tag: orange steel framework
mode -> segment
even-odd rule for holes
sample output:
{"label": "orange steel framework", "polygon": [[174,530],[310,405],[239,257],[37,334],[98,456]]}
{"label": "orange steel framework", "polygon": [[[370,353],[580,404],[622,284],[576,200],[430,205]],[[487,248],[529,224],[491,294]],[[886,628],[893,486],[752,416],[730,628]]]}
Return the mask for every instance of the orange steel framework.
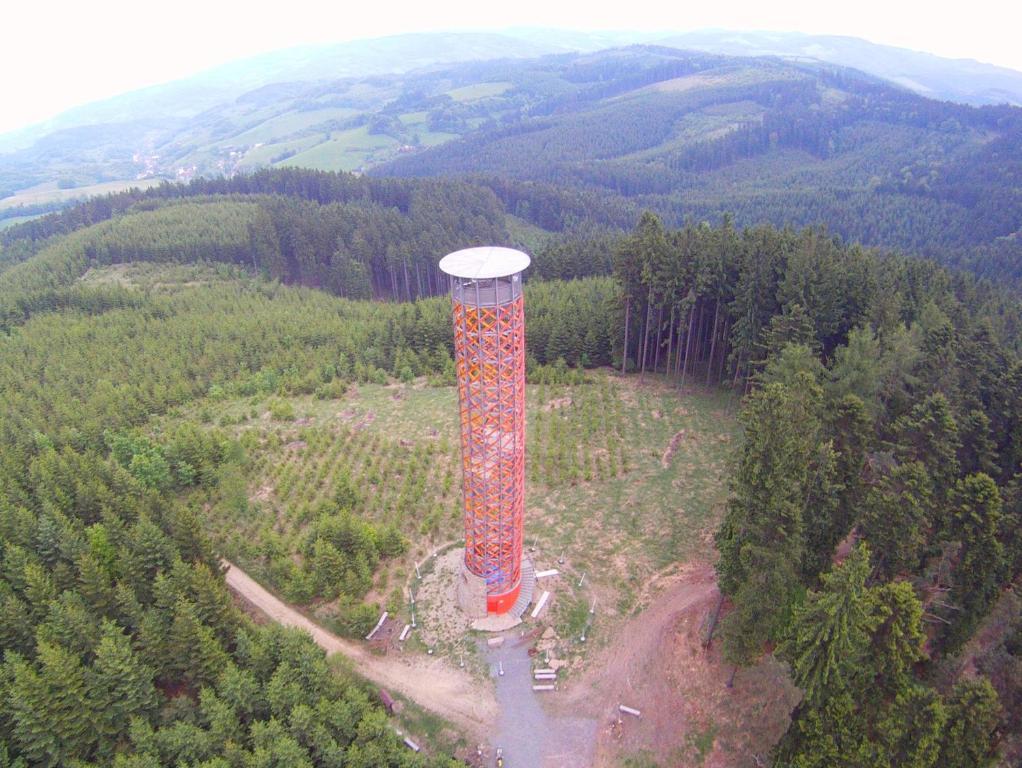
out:
{"label": "orange steel framework", "polygon": [[523,534],[525,437],[525,341],[524,308],[520,273],[487,279],[469,279],[452,276],[455,357],[460,407],[466,568],[486,581],[488,613],[505,613],[515,604],[520,589]]}

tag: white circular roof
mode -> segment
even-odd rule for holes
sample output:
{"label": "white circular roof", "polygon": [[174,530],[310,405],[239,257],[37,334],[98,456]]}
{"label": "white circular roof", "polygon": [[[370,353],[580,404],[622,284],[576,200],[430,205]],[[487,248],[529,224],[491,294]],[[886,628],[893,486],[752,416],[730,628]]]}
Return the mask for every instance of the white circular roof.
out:
{"label": "white circular roof", "polygon": [[457,277],[472,279],[488,279],[507,276],[520,272],[529,266],[531,259],[527,254],[511,248],[487,246],[460,250],[447,255],[439,263],[440,269],[447,274]]}

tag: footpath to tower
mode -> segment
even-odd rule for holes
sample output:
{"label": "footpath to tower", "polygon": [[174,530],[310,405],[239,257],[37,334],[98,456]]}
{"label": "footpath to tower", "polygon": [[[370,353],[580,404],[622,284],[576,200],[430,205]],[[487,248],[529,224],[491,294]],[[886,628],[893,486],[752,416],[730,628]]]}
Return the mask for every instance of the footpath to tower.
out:
{"label": "footpath to tower", "polygon": [[325,629],[269,592],[242,570],[228,561],[222,561],[227,568],[225,581],[230,589],[269,618],[283,625],[300,628],[308,632],[316,643],[329,654],[341,654],[352,661],[356,672],[377,685],[405,696],[417,704],[452,722],[477,738],[491,730],[497,718],[497,704],[491,688],[479,685],[467,673],[453,668],[441,659],[421,656],[399,658],[374,655],[363,645],[343,639]]}

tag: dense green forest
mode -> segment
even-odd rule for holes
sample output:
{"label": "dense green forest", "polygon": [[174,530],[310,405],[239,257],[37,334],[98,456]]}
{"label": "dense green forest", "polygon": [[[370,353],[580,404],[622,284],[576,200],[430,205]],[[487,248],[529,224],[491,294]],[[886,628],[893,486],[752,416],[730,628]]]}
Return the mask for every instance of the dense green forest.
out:
{"label": "dense green forest", "polygon": [[[397,765],[431,764],[409,753],[359,686],[334,680],[319,651],[305,637],[251,627],[233,608],[200,522],[206,502],[244,507],[249,501],[238,471],[247,449],[210,424],[211,415],[180,412],[200,399],[214,407],[219,398],[257,393],[338,396],[347,383],[428,374],[449,376],[451,335],[446,298],[400,304],[355,302],[273,282],[223,264],[224,282],[167,293],[80,284],[77,304],[38,310],[0,339],[0,389],[5,417],[0,424],[0,523],[3,539],[1,632],[6,661],[0,687],[0,728],[11,763],[142,766]],[[305,569],[288,577],[311,585],[320,594],[345,594],[351,631],[364,633],[377,609],[358,603],[377,564],[403,551],[405,543],[398,531],[362,522],[337,500],[318,510]],[[614,305],[612,284],[606,279],[536,286],[530,297],[532,368],[542,376],[547,347],[557,354],[593,323],[592,305],[607,307],[605,329],[591,352],[598,363],[608,360]],[[571,338],[550,340],[551,313],[571,306]],[[49,253],[40,253],[20,270],[49,280]],[[171,426],[153,432],[149,425],[163,414],[174,415]]]}
{"label": "dense green forest", "polygon": [[1020,497],[1022,365],[1018,357],[1018,303],[1014,298],[930,264],[839,245],[818,231],[734,230],[729,222],[669,231],[650,213],[615,251],[615,273],[623,293],[622,346],[626,368],[743,387],[747,394],[741,415],[746,437],[735,459],[728,508],[717,536],[719,585],[732,606],[721,625],[725,656],[739,669],[769,652],[789,663],[804,698],[774,756],[776,766],[992,766],[1000,740],[1015,746],[1021,680],[1017,655],[1022,619],[1017,613],[993,628],[975,663],[984,674],[961,674],[961,653],[1001,594],[1022,570],[1022,501]]}
{"label": "dense green forest", "polygon": [[778,766],[973,766],[993,764],[1000,723],[1015,723],[1020,681],[1012,657],[1022,622],[1017,615],[1000,632],[1004,650],[985,649],[990,677],[949,674],[948,666],[1022,567],[1022,539],[1019,534],[1020,399],[1016,302],[920,261],[884,258],[857,248],[840,247],[815,232],[733,231],[729,224],[667,232],[648,214],[617,255],[617,273],[626,297],[625,311],[642,324],[634,342],[639,367],[716,380],[729,373],[748,390],[742,417],[746,437],[735,462],[728,512],[717,535],[720,587],[734,605],[721,624],[725,654],[737,667],[754,662],[767,648],[788,663],[805,695],[775,756]]}
{"label": "dense green forest", "polygon": [[[443,284],[431,270],[438,252],[482,241],[510,242],[502,199],[550,196],[575,212],[535,255],[528,300],[529,375],[533,381],[567,380],[575,367],[608,365],[690,386],[724,386],[743,396],[744,439],[735,460],[730,501],[718,536],[720,586],[729,599],[720,630],[726,656],[738,670],[768,652],[786,661],[805,696],[774,756],[778,766],[990,766],[999,748],[1015,749],[1022,708],[1022,619],[1014,614],[972,651],[976,633],[1022,569],[1020,466],[1022,459],[1022,308],[1012,295],[986,281],[924,261],[845,244],[821,229],[738,228],[731,219],[670,229],[649,212],[624,236],[596,227],[588,197],[559,196],[543,184],[387,181],[313,172],[278,171],[107,197],[8,230],[0,281],[0,526],[5,544],[0,559],[0,730],[8,763],[144,766],[417,765],[357,684],[332,677],[319,651],[286,631],[253,628],[232,606],[200,522],[205,503],[246,505],[239,477],[247,446],[216,427],[215,405],[226,397],[304,395],[330,399],[351,383],[451,376],[451,332]],[[360,603],[374,570],[408,546],[404,532],[363,520],[343,493],[315,512],[301,569],[278,569],[284,592],[342,596],[352,632],[362,629],[371,612]],[[205,263],[224,279],[171,290],[81,279],[98,266],[143,261]]]}

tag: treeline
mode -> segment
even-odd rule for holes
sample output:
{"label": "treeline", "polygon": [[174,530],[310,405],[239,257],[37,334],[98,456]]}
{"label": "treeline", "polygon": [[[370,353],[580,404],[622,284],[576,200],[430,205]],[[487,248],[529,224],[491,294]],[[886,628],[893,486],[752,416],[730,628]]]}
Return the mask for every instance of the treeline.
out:
{"label": "treeline", "polygon": [[298,198],[259,196],[199,198],[168,202],[147,210],[135,210],[52,240],[29,263],[16,264],[0,274],[0,327],[12,327],[37,312],[69,306],[83,307],[86,299],[75,282],[89,267],[136,261],[176,262],[217,261],[243,265],[272,279],[316,287],[347,297],[409,299],[446,292],[449,284],[436,268],[437,255],[472,244],[508,242],[499,204],[487,190],[472,189],[463,199],[457,192],[441,203],[415,199],[409,215],[373,204],[318,203]]}
{"label": "treeline", "polygon": [[[234,608],[219,572],[217,555],[202,534],[203,505],[210,501],[242,507],[250,502],[238,465],[245,460],[243,447],[201,421],[212,418],[209,406],[225,396],[307,394],[333,398],[349,382],[450,373],[451,330],[447,297],[406,303],[353,302],[252,277],[162,294],[120,288],[133,301],[92,313],[73,307],[38,313],[0,343],[0,535],[5,543],[0,554],[0,753],[8,765],[149,766],[403,766],[448,764],[411,755],[360,687],[337,679],[307,637],[273,628],[255,629]],[[359,604],[381,560],[398,555],[407,544],[397,531],[361,519],[359,490],[341,484],[306,534],[300,576],[309,594],[341,595],[345,610],[340,620],[360,630],[376,608]],[[617,292],[609,278],[537,285],[529,293],[531,367],[556,353],[578,362],[609,360]],[[18,269],[39,271],[38,283],[64,279],[41,254]],[[198,401],[207,403],[191,416],[159,421],[159,416]],[[595,345],[584,349],[590,328],[598,328]]]}
{"label": "treeline", "polygon": [[[389,726],[385,714],[359,685],[337,678],[322,653],[304,633],[272,627],[256,628],[236,609],[222,579],[217,556],[204,536],[199,504],[183,502],[176,492],[192,486],[216,489],[237,450],[222,434],[182,423],[154,439],[122,428],[126,422],[141,422],[159,407],[135,396],[163,388],[159,378],[101,380],[102,373],[83,364],[92,355],[117,357],[115,349],[156,319],[136,310],[125,310],[131,317],[117,337],[99,332],[96,344],[89,344],[91,318],[65,333],[67,315],[25,330],[17,343],[35,350],[28,359],[2,341],[4,414],[15,414],[14,394],[23,406],[36,399],[51,403],[75,390],[82,400],[62,404],[88,422],[104,415],[95,408],[104,399],[84,396],[92,389],[106,390],[108,407],[120,417],[102,419],[106,431],[91,444],[62,440],[61,430],[48,430],[43,422],[4,419],[0,465],[0,615],[0,759],[3,765],[141,768],[169,765],[211,768],[267,766],[376,766],[451,765],[446,759],[427,760],[411,754]],[[70,380],[63,391],[46,393],[47,360],[54,354]],[[18,394],[9,388],[11,372],[20,362],[36,371],[34,386]],[[151,371],[158,366],[137,352],[121,364]],[[152,356],[162,352],[147,335],[146,348]],[[75,346],[79,355],[60,355]],[[185,365],[175,376],[186,378]]]}
{"label": "treeline", "polygon": [[39,243],[58,235],[64,235],[136,208],[152,207],[162,201],[221,196],[282,196],[311,201],[319,204],[342,203],[393,209],[404,216],[413,216],[417,210],[440,218],[427,224],[432,228],[450,228],[452,217],[461,223],[464,216],[489,215],[492,199],[482,186],[491,190],[516,215],[549,231],[560,231],[588,221],[603,222],[612,221],[623,226],[630,223],[615,206],[584,192],[543,184],[522,184],[497,177],[479,177],[467,181],[382,178],[288,167],[223,178],[198,178],[186,184],[165,183],[145,190],[136,189],[91,198],[61,211],[0,230],[0,244],[7,248],[22,242]]}
{"label": "treeline", "polygon": [[705,224],[666,231],[657,216],[646,213],[631,235],[614,243],[614,272],[623,292],[620,336],[615,340],[618,364],[642,372],[655,369],[683,379],[694,374],[707,383],[748,381],[761,368],[768,352],[778,349],[794,328],[812,335],[814,347],[827,356],[847,341],[850,331],[864,324],[889,330],[918,323],[928,297],[960,324],[980,317],[991,327],[991,333],[1010,350],[1019,347],[1022,312],[1012,297],[988,283],[952,273],[931,262],[897,256],[842,243],[820,230],[779,230],[769,226],[736,230],[728,216],[716,228]]}
{"label": "treeline", "polygon": [[[449,283],[436,267],[440,254],[477,244],[512,244],[505,223],[505,211],[549,231],[592,232],[592,242],[605,239],[599,219],[623,226],[628,217],[610,210],[598,198],[545,185],[485,179],[462,182],[372,180],[345,174],[288,169],[229,179],[207,180],[126,192],[95,199],[3,232],[0,262],[0,323],[5,328],[21,322],[35,311],[87,306],[95,297],[85,297],[73,282],[91,266],[134,261],[219,261],[244,265],[273,279],[320,288],[344,297],[408,300],[447,292]],[[568,269],[556,263],[542,273],[546,278],[609,273],[605,246],[598,265],[587,269],[580,263]],[[22,269],[18,265],[34,256],[48,266]]]}
{"label": "treeline", "polygon": [[741,416],[746,436],[736,459],[727,511],[717,536],[719,583],[731,606],[722,623],[724,656],[739,669],[769,652],[788,662],[804,697],[774,757],[777,766],[991,766],[1003,732],[1022,715],[1017,615],[991,629],[994,648],[983,650],[983,676],[957,675],[953,660],[1022,571],[1022,362],[1019,358],[1019,302],[991,286],[925,262],[847,246],[817,230],[734,229],[730,221],[668,231],[648,213],[615,250],[615,274],[622,293],[614,362],[644,374],[655,372],[681,383],[728,384],[748,392]]}

